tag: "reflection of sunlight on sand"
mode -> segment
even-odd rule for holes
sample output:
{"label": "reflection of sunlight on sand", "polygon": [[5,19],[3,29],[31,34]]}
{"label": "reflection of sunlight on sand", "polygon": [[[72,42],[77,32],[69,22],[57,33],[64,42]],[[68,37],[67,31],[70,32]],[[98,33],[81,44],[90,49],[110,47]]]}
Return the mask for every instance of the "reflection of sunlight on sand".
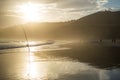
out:
{"label": "reflection of sunlight on sand", "polygon": [[37,79],[39,76],[40,79],[44,77],[45,75],[45,71],[44,73],[45,68],[44,70],[44,65],[40,64],[38,65],[37,63],[33,62],[35,59],[34,53],[30,53],[28,66],[27,67],[27,77],[30,79]]}
{"label": "reflection of sunlight on sand", "polygon": [[[56,80],[54,79],[59,80],[63,79],[66,80],[71,80],[70,78],[74,77],[75,76],[79,75],[79,79],[82,78],[85,80],[91,79],[92,80],[96,80],[100,79],[101,80],[106,80],[104,79],[108,80],[108,77],[105,70],[101,70],[88,65],[89,64],[86,64],[75,61],[70,60],[65,58],[65,59],[66,60],[62,61],[64,59],[60,58],[60,59],[58,58],[54,60],[54,58],[48,55],[45,55],[45,60],[42,60],[43,56],[41,55],[40,54],[39,58],[34,55],[35,53],[32,52],[37,51],[38,48],[34,47],[30,47],[31,54],[30,52],[28,56],[29,58],[27,69],[27,78],[31,80]],[[45,50],[50,50],[61,49],[61,47],[60,47],[56,44],[51,46],[52,45],[43,46],[41,47],[40,45],[39,49],[40,51],[44,50],[47,51]],[[67,76],[64,76],[65,75]],[[94,76],[96,77],[93,77]]]}
{"label": "reflection of sunlight on sand", "polygon": [[[29,64],[28,69],[29,67],[29,73],[28,73],[30,77],[30,78],[34,78],[37,77],[37,71],[36,66],[33,62],[35,58],[34,57],[34,53],[30,53],[29,58]],[[34,50],[34,48],[30,48],[30,50]]]}
{"label": "reflection of sunlight on sand", "polygon": [[[54,79],[59,80],[63,79],[66,80],[74,80],[70,78],[75,77],[78,75],[80,76],[77,78],[81,79],[82,78],[84,80],[89,80],[87,79],[96,80],[108,80],[109,76],[107,75],[106,70],[103,70],[95,68],[91,66],[88,65],[90,64],[86,64],[82,63],[72,60],[70,60],[66,58],[62,59],[64,58],[57,58],[57,59],[52,57],[48,55],[45,55],[48,57],[43,57],[47,60],[42,60],[43,56],[42,58],[42,53],[40,56],[36,56],[35,53],[33,53],[31,52],[28,57],[29,57],[29,61],[31,62],[28,62],[27,72],[28,76],[27,74],[27,79],[34,80],[56,80]],[[33,49],[34,51],[34,48]]]}
{"label": "reflection of sunlight on sand", "polygon": [[29,66],[30,70],[29,68],[29,75],[27,77],[31,80],[50,80],[48,79],[53,80],[62,80],[60,79],[69,80],[74,80],[70,78],[77,76],[78,75],[80,76],[78,77],[79,79],[82,78],[84,80],[90,80],[88,79],[95,80],[108,80],[109,77],[107,75],[105,70],[103,70],[97,69],[86,64],[80,63],[79,62],[65,61],[43,61],[39,62],[31,62],[31,64]]}
{"label": "reflection of sunlight on sand", "polygon": [[30,78],[36,78],[37,76],[37,69],[35,64],[33,63],[32,62],[29,66],[30,69],[29,74]]}
{"label": "reflection of sunlight on sand", "polygon": [[45,65],[40,64],[38,65],[39,64],[32,62],[34,63],[32,63],[29,65],[30,69],[29,74],[29,78],[35,79],[39,79],[37,78],[41,79],[45,77],[46,75],[45,69]]}

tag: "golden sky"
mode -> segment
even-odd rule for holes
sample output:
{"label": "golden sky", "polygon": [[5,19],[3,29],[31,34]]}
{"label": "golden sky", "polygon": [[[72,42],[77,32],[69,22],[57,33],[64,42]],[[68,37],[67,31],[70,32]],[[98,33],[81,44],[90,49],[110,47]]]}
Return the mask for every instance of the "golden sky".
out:
{"label": "golden sky", "polygon": [[[74,19],[78,19],[79,18],[87,15],[98,11],[100,10],[104,10],[112,6],[113,9],[120,6],[116,6],[119,5],[118,2],[115,3],[115,1],[118,1],[118,0],[111,0],[0,0],[0,26],[8,26],[18,24],[29,22],[51,22],[66,21]],[[111,5],[112,4],[114,5]]]}

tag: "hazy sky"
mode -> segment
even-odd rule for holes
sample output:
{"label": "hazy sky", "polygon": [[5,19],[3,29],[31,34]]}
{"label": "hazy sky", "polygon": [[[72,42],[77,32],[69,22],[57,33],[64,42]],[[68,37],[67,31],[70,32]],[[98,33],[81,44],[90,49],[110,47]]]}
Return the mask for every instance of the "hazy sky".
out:
{"label": "hazy sky", "polygon": [[[25,5],[29,3],[34,4],[36,7],[37,5],[37,16],[38,20],[36,20],[41,22],[46,21],[64,21],[73,19],[77,19],[84,16],[89,14],[92,13],[93,13],[100,10],[104,10],[110,8],[114,9],[115,10],[120,9],[120,0],[0,0],[0,25],[1,27],[5,26],[9,26],[14,24],[23,23],[24,23],[23,17],[26,17],[24,16],[26,15],[22,16],[23,12],[22,11],[21,13],[19,9],[18,6]],[[30,13],[29,11],[27,14]]]}

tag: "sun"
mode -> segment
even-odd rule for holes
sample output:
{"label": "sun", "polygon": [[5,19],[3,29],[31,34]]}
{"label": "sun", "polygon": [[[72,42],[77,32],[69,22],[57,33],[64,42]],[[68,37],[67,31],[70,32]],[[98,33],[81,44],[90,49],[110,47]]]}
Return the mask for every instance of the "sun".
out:
{"label": "sun", "polygon": [[29,3],[31,2],[24,4],[18,6],[18,10],[19,14],[21,14],[22,19],[26,22],[34,22],[38,21],[40,16],[39,15],[39,6],[37,4]]}

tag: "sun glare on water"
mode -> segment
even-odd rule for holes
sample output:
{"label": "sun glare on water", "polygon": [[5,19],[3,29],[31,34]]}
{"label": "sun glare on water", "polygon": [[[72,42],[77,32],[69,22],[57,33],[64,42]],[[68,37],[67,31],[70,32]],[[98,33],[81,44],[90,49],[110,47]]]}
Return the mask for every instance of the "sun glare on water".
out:
{"label": "sun glare on water", "polygon": [[40,16],[39,13],[39,6],[37,4],[31,3],[30,2],[28,3],[19,5],[18,8],[19,15],[20,13],[22,15],[22,19],[26,22],[34,22],[38,21]]}

